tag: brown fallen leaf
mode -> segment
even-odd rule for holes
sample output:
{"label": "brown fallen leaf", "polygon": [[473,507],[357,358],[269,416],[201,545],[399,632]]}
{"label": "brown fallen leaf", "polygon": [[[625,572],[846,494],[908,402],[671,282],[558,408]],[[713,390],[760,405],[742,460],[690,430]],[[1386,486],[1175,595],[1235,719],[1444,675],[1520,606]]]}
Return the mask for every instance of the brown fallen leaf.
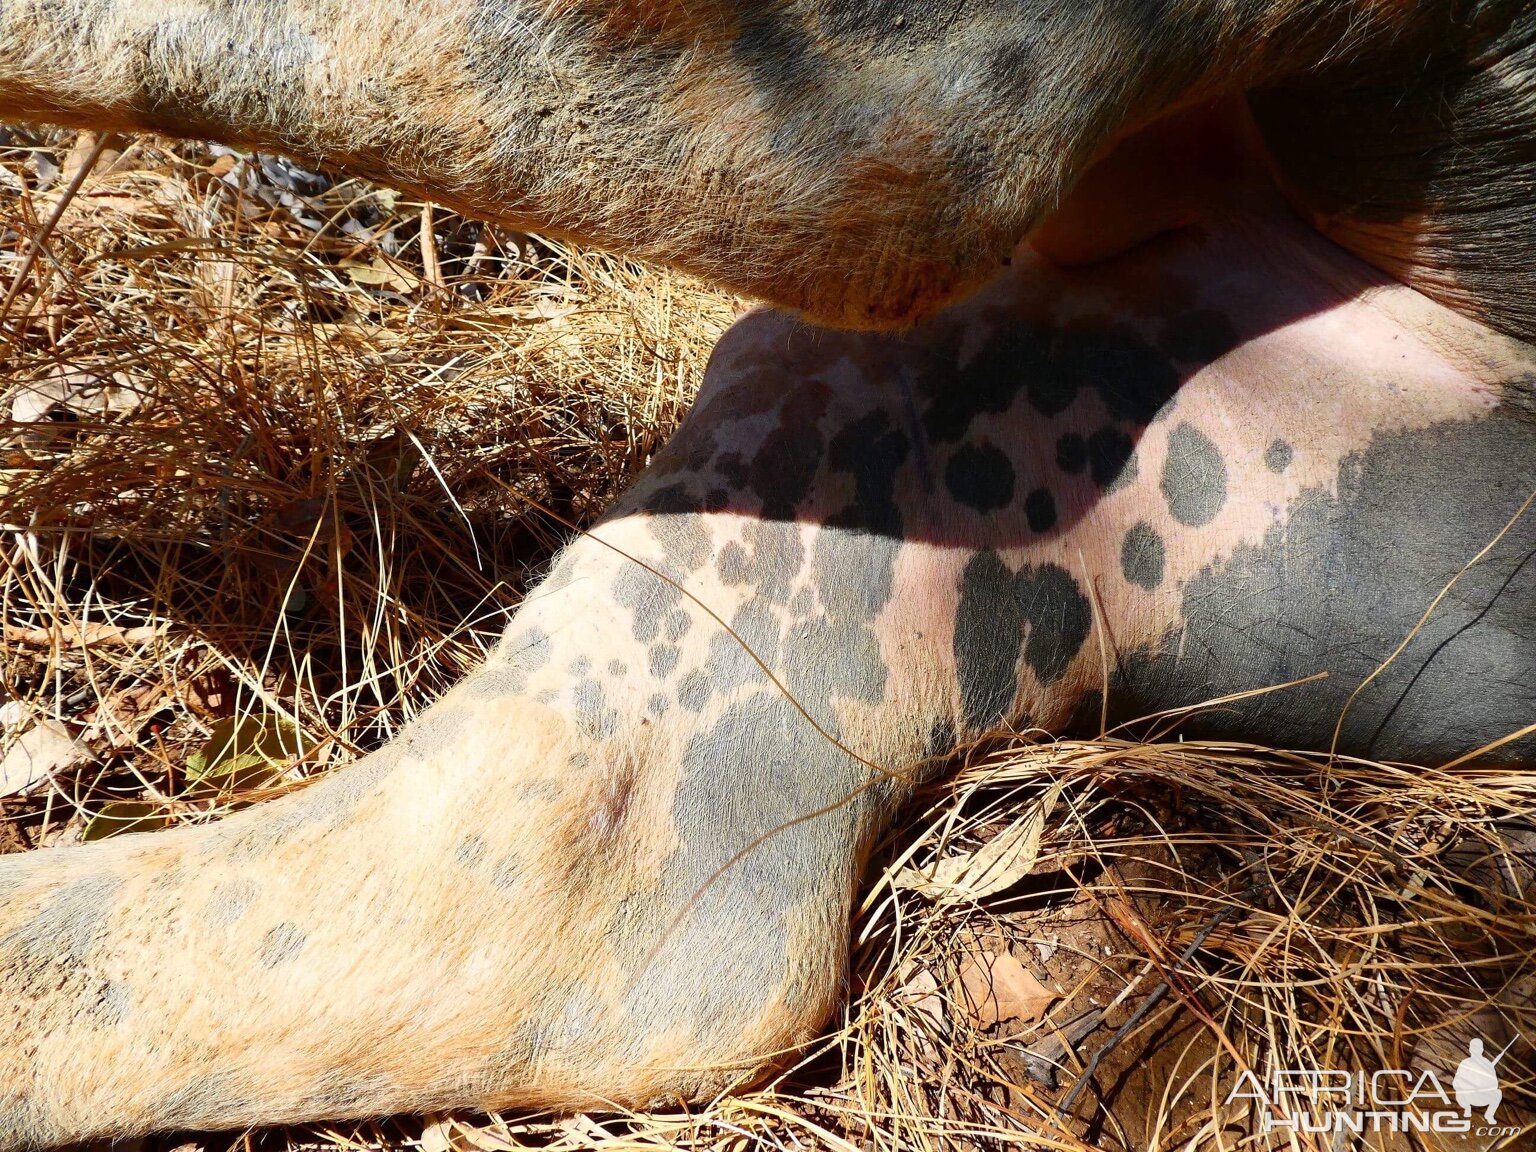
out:
{"label": "brown fallen leaf", "polygon": [[1042,1019],[1051,1005],[1060,995],[1043,984],[1011,952],[986,950],[964,954],[960,965],[957,982],[962,1003],[977,1026],[987,1029],[1006,1021],[1015,1020],[1031,1023]]}
{"label": "brown fallen leaf", "polygon": [[64,725],[51,719],[44,719],[18,737],[0,758],[0,796],[11,796],[40,784],[56,773],[88,762],[94,757],[89,749],[74,737]]}
{"label": "brown fallen leaf", "polygon": [[941,903],[972,902],[1008,888],[1033,871],[1038,861],[1041,841],[1046,824],[1062,792],[1064,782],[1058,780],[1019,819],[973,852],[946,856],[927,869],[903,868],[894,879],[896,887],[913,890],[928,899]]}
{"label": "brown fallen leaf", "polygon": [[944,999],[939,990],[939,983],[929,968],[910,965],[901,986],[901,995],[910,1007],[928,1018],[936,1029],[942,1029],[945,1021]]}

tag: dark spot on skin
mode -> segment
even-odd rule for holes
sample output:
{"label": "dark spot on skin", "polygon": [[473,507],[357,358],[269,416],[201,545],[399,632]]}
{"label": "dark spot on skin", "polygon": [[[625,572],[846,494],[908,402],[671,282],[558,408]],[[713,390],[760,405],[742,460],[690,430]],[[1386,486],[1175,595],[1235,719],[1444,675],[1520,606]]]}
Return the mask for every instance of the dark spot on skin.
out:
{"label": "dark spot on skin", "polygon": [[1047,563],[1039,566],[1025,565],[1016,576],[1014,592],[1030,631],[1024,646],[1024,661],[1044,685],[1054,684],[1064,674],[1088,637],[1092,624],[1091,606],[1071,574],[1059,566]]}
{"label": "dark spot on skin", "polygon": [[592,665],[590,658],[584,655],[579,655],[568,666],[568,671],[573,675],[579,677],[584,677],[590,672]]}
{"label": "dark spot on skin", "polygon": [[710,536],[701,518],[702,504],[693,498],[684,484],[676,483],[655,490],[646,501],[646,509],[652,513],[646,524],[649,535],[662,547],[664,559],[659,569],[675,579],[695,571],[708,560],[711,548]]}
{"label": "dark spot on skin", "polygon": [[910,441],[904,433],[893,429],[889,415],[884,410],[876,410],[845,425],[828,445],[828,461],[835,470],[851,474],[854,479],[854,500],[847,507],[827,518],[826,526],[858,530],[897,539],[903,535],[903,520],[895,499],[896,478],[910,451]]}
{"label": "dark spot on skin", "polygon": [[263,967],[271,969],[290,962],[297,958],[307,940],[307,935],[290,922],[284,922],[270,929],[263,937],[258,949],[258,960]]}
{"label": "dark spot on skin", "polygon": [[810,488],[823,457],[823,441],[817,425],[826,409],[830,392],[825,385],[813,384],[797,388],[784,399],[780,412],[778,427],[763,440],[749,467],[747,485],[762,500],[762,516],[767,519],[790,520]]}
{"label": "dark spot on skin", "polygon": [[1197,527],[1211,523],[1226,502],[1227,480],[1226,467],[1216,446],[1205,434],[1187,423],[1182,423],[1170,432],[1161,483],[1161,488],[1174,519],[1187,526]]}
{"label": "dark spot on skin", "polygon": [[959,448],[951,458],[945,472],[946,485],[953,498],[981,513],[988,513],[1005,507],[1012,501],[1015,483],[1014,469],[1007,455],[993,445],[968,443]]}
{"label": "dark spot on skin", "polygon": [[1281,474],[1288,469],[1293,460],[1294,453],[1291,445],[1283,439],[1276,438],[1268,446],[1264,455],[1264,462],[1269,471],[1276,474]]}
{"label": "dark spot on skin", "polygon": [[658,645],[650,647],[648,663],[651,675],[659,679],[663,679],[671,675],[678,665],[681,653],[680,649],[673,645]]}
{"label": "dark spot on skin", "polygon": [[686,609],[678,608],[669,613],[663,624],[663,635],[668,642],[676,644],[688,633],[692,625],[692,617]]}
{"label": "dark spot on skin", "polygon": [[636,640],[643,644],[649,644],[657,639],[665,618],[678,607],[684,596],[678,587],[637,564],[626,564],[616,577],[613,589],[615,601],[632,612],[634,617],[632,631]]}
{"label": "dark spot on skin", "polygon": [[[1475,750],[1529,725],[1536,693],[1536,523],[1531,510],[1476,564],[1464,571],[1426,620],[1424,611],[1465,564],[1493,541],[1531,491],[1536,471],[1536,439],[1530,417],[1503,408],[1483,419],[1445,423],[1410,432],[1378,432],[1366,449],[1342,463],[1335,484],[1304,490],[1258,545],[1240,545],[1229,558],[1202,571],[1183,588],[1182,629],[1161,648],[1126,659],[1110,694],[1117,721],[1296,680],[1324,671],[1328,678],[1255,696],[1191,716],[1186,726],[1191,735],[1326,751],[1342,714],[1339,749],[1342,754],[1433,765]],[[1526,737],[1499,748],[1486,763],[1528,764],[1536,755],[1536,739]]]}
{"label": "dark spot on skin", "polygon": [[614,659],[607,664],[607,672],[609,676],[617,678],[625,676],[628,670],[627,666],[622,660]]}
{"label": "dark spot on skin", "polygon": [[720,551],[716,559],[716,569],[721,582],[729,586],[738,586],[748,584],[750,577],[750,558],[745,548],[739,543],[733,541],[727,543]]}
{"label": "dark spot on skin", "polygon": [[1110,417],[1145,426],[1156,418],[1176,394],[1180,384],[1179,374],[1172,365],[1137,333],[1128,329],[1103,329],[1098,327],[1081,331],[1067,331],[1058,337],[1062,347],[1059,357],[1085,386],[1095,388]]}
{"label": "dark spot on skin", "polygon": [[585,679],[578,682],[572,690],[572,700],[577,716],[588,735],[598,739],[604,739],[616,732],[619,726],[620,718],[617,712],[606,705],[606,694],[601,684],[594,680]]}
{"label": "dark spot on skin", "polygon": [[976,418],[984,414],[1000,414],[1011,408],[1019,392],[1032,377],[1041,388],[1040,373],[1046,369],[1037,348],[1038,341],[1032,329],[1022,325],[1008,328],[994,336],[971,361],[957,371],[944,363],[932,371],[928,386],[932,396],[922,420],[929,441],[938,444],[962,441]]}
{"label": "dark spot on skin", "polygon": [[211,927],[226,927],[234,924],[240,919],[259,894],[259,886],[252,880],[245,877],[221,882],[213,889],[203,913],[204,921]]}
{"label": "dark spot on skin", "polygon": [[1097,486],[1107,493],[1118,489],[1135,479],[1137,472],[1134,459],[1135,442],[1118,428],[1107,426],[1089,435],[1085,445],[1090,475]]}
{"label": "dark spot on skin", "polygon": [[534,694],[533,699],[536,703],[547,706],[553,703],[557,694],[553,688],[545,688]]}
{"label": "dark spot on skin", "polygon": [[1030,529],[1037,533],[1043,533],[1054,527],[1057,522],[1058,514],[1054,498],[1050,490],[1045,488],[1038,488],[1029,493],[1024,503],[1026,518]]}
{"label": "dark spot on skin", "polygon": [[792,617],[802,619],[810,615],[814,608],[814,595],[808,587],[802,587],[794,596],[787,607]]}
{"label": "dark spot on skin", "polygon": [[756,597],[776,605],[788,598],[790,583],[802,565],[804,552],[798,524],[755,521],[747,524],[743,530],[743,545],[732,542],[722,548],[715,565],[723,583],[732,586],[750,586]]}
{"label": "dark spot on skin", "polygon": [[1123,541],[1121,555],[1122,572],[1128,581],[1150,591],[1159,587],[1163,580],[1165,564],[1165,548],[1161,535],[1146,522],[1139,522],[1127,531]]}
{"label": "dark spot on skin", "polygon": [[716,487],[708,490],[704,499],[703,512],[707,514],[716,514],[725,510],[728,506],[730,501],[729,494],[725,489]]}
{"label": "dark spot on skin", "polygon": [[1222,313],[1206,309],[1200,309],[1179,314],[1169,320],[1158,340],[1158,348],[1171,358],[1188,364],[1205,365],[1224,355],[1238,344],[1238,336],[1230,320]]}
{"label": "dark spot on skin", "polygon": [[647,704],[647,711],[653,717],[659,718],[665,715],[670,707],[670,700],[664,694],[656,693],[649,698]]}
{"label": "dark spot on skin", "polygon": [[702,711],[712,694],[713,688],[710,678],[706,673],[696,669],[685,674],[678,686],[678,699],[680,704],[690,712],[698,713]]}
{"label": "dark spot on skin", "polygon": [[525,631],[509,635],[504,645],[503,658],[510,665],[526,673],[536,672],[545,666],[550,658],[551,650],[549,636],[541,628],[533,627]]}
{"label": "dark spot on skin", "polygon": [[1005,718],[1017,693],[1017,669],[1020,635],[1025,619],[1014,593],[1014,575],[994,551],[979,552],[968,562],[961,577],[953,643],[963,721],[967,732],[983,731]]}
{"label": "dark spot on skin", "polygon": [[[691,1020],[695,1038],[721,1042],[738,1037],[744,1010],[751,1014],[792,976],[791,925],[811,907],[829,923],[843,923],[848,914],[857,860],[847,846],[857,841],[859,822],[873,800],[856,792],[871,777],[868,770],[826,740],[776,690],[764,690],[734,702],[685,744],[673,817],[681,845],[657,872],[654,893],[616,910],[605,933],[616,956],[633,964],[647,958],[652,966],[633,973],[623,995],[630,1019]],[[658,940],[655,929],[663,924],[671,930]],[[743,1008],[744,989],[753,999]]]}
{"label": "dark spot on skin", "polygon": [[720,455],[714,462],[715,471],[736,489],[744,489],[748,487],[749,473],[746,463],[738,452],[728,452]]}
{"label": "dark spot on skin", "polygon": [[484,857],[486,850],[485,840],[478,836],[470,836],[460,843],[455,850],[454,857],[455,862],[466,869],[474,869]]}
{"label": "dark spot on skin", "polygon": [[1087,466],[1088,460],[1087,446],[1083,436],[1075,432],[1062,435],[1057,444],[1056,459],[1059,468],[1066,473],[1075,474],[1082,472]]}
{"label": "dark spot on skin", "polygon": [[490,874],[490,882],[496,888],[503,891],[509,890],[516,886],[522,875],[522,866],[518,853],[512,852],[498,860]]}

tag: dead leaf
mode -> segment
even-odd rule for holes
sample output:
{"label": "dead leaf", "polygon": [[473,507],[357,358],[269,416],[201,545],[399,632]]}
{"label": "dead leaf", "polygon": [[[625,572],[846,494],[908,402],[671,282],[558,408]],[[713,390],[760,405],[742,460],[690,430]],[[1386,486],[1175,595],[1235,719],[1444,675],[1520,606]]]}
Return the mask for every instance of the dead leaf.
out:
{"label": "dead leaf", "polygon": [[451,1139],[450,1121],[443,1117],[427,1116],[419,1144],[421,1152],[453,1152],[454,1145]]}
{"label": "dead leaf", "polygon": [[1046,824],[1062,792],[1064,781],[1056,781],[1022,817],[973,852],[945,857],[928,869],[904,868],[894,878],[895,887],[913,890],[928,899],[941,902],[973,902],[1010,887],[1033,871],[1038,861],[1040,845]]}
{"label": "dead leaf", "polygon": [[142,405],[143,397],[126,373],[118,371],[105,376],[90,372],[54,368],[42,379],[22,384],[12,398],[11,419],[14,423],[31,424],[45,420],[56,410],[62,409],[81,416],[107,417],[128,414]]}
{"label": "dead leaf", "polygon": [[375,257],[367,264],[352,262],[343,263],[342,268],[355,283],[370,287],[384,288],[407,296],[421,287],[421,278],[404,266],[381,255]]}
{"label": "dead leaf", "polygon": [[127,800],[107,802],[86,823],[80,835],[81,842],[94,842],[125,833],[164,829],[173,823],[168,806],[158,801]]}
{"label": "dead leaf", "polygon": [[507,314],[517,320],[554,322],[561,321],[580,310],[580,304],[560,304],[551,299],[541,297],[530,305],[517,305],[506,309]]}
{"label": "dead leaf", "polygon": [[88,762],[94,758],[89,749],[74,737],[64,725],[51,719],[40,721],[13,742],[0,759],[0,796],[15,795],[43,782],[54,774]]}
{"label": "dead leaf", "polygon": [[290,722],[274,714],[247,715],[225,718],[214,725],[203,748],[189,756],[185,765],[186,778],[194,795],[205,796],[242,792],[278,783],[283,779],[285,763],[303,753],[302,740],[298,731]]}
{"label": "dead leaf", "polygon": [[1040,982],[1010,951],[988,951],[966,953],[961,962],[957,980],[962,1001],[973,1021],[981,1028],[988,1028],[1014,1019],[1030,1023],[1043,1019],[1052,1002],[1060,996]]}
{"label": "dead leaf", "polygon": [[944,999],[939,990],[939,984],[932,971],[925,967],[912,967],[901,985],[901,996],[912,1009],[927,1017],[937,1029],[942,1029],[945,1021],[945,1010]]}

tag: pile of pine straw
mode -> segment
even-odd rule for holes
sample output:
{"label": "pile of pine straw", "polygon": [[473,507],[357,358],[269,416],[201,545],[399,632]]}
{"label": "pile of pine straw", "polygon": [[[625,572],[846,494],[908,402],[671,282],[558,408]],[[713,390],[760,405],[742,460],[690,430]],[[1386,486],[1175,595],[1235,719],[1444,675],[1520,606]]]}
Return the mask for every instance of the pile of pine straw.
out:
{"label": "pile of pine straw", "polygon": [[[101,835],[103,810],[132,824],[203,820],[375,748],[479,659],[571,523],[587,523],[634,476],[685,412],[712,342],[742,304],[673,274],[479,225],[360,182],[324,180],[277,160],[143,138],[120,141],[15,128],[0,150],[0,363],[4,385],[0,499],[5,747],[23,739],[50,774],[0,800],[5,851]],[[1263,1105],[1228,1097],[1240,1070],[1430,1068],[1446,1083],[1470,1036],[1536,1039],[1535,777],[1466,764],[1445,772],[1180,742],[1172,723],[1164,743],[1053,743],[1027,733],[969,750],[883,846],[856,910],[849,1000],[820,1043],[783,1077],[686,1115],[407,1118],[191,1139],[197,1147],[656,1148],[1020,1146],[1046,1148],[1355,1147],[1354,1141],[1266,1134],[1244,1143]],[[188,759],[246,713],[299,726],[313,750],[297,770],[226,776],[219,788],[188,788]],[[1532,1084],[1531,1049],[1517,1042],[1501,1065],[1507,1124]],[[1531,1147],[1529,1127],[1498,1146]]]}

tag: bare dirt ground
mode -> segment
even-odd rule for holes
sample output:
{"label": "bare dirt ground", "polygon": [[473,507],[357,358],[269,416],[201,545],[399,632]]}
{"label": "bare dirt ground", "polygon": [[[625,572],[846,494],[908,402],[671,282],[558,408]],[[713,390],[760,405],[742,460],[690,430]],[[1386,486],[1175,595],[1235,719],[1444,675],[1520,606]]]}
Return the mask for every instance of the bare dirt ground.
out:
{"label": "bare dirt ground", "polygon": [[[296,787],[378,745],[480,658],[555,547],[621,491],[685,413],[712,342],[744,305],[673,274],[496,230],[361,182],[332,180],[276,159],[142,138],[113,140],[16,128],[0,135],[0,573],[4,585],[0,669],[0,850],[17,851],[209,818]],[[1170,716],[1152,741],[1052,742],[1039,733],[1005,733],[956,757],[956,771],[927,789],[873,863],[856,917],[849,1000],[821,1042],[781,1078],[686,1115],[403,1117],[296,1129],[155,1138],[163,1148],[661,1149],[1018,1147],[1047,1149],[1530,1148],[1536,1004],[1536,776],[1465,763],[1436,771],[1181,741]],[[1262,1131],[1283,1103],[1232,1092],[1285,1070],[1432,1072],[1446,1088],[1471,1036],[1502,1049],[1503,1135],[1477,1137]]]}

